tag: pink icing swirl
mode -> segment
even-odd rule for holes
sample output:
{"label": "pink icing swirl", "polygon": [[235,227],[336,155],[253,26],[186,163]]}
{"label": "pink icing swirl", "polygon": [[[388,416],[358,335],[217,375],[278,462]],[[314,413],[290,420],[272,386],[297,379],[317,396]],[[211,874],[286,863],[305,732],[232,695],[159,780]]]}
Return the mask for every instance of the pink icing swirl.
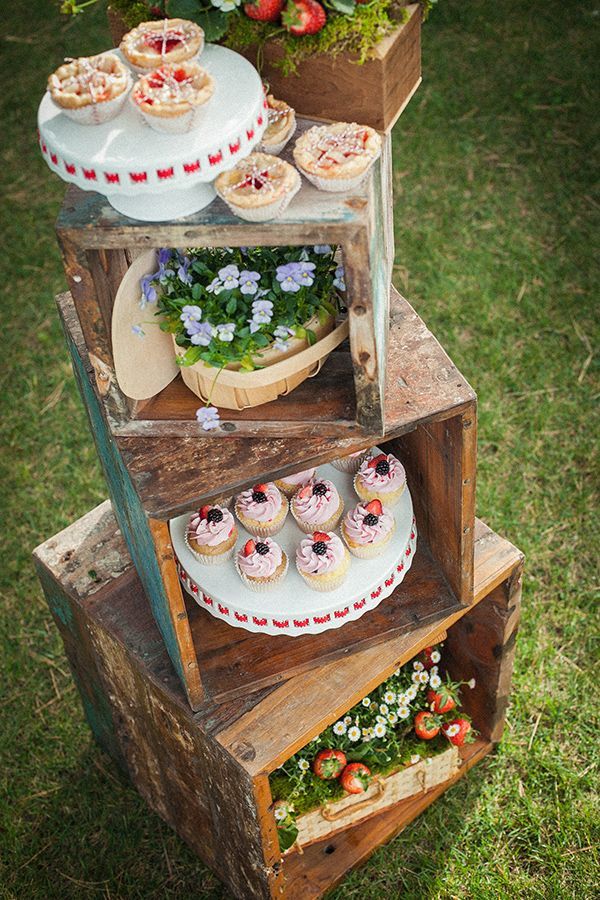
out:
{"label": "pink icing swirl", "polygon": [[296,550],[296,560],[298,569],[307,574],[324,574],[336,569],[343,561],[347,552],[341,540],[336,534],[330,532],[326,534],[330,540],[324,541],[327,550],[322,556],[314,552],[313,545],[316,541],[314,535],[310,535],[303,539]]}
{"label": "pink icing swirl", "polygon": [[280,546],[270,538],[266,537],[255,543],[265,543],[269,548],[269,552],[263,555],[254,550],[250,555],[244,556],[243,549],[238,552],[237,561],[240,570],[244,575],[255,578],[262,577],[271,577],[282,563],[283,558],[283,554]]}
{"label": "pink icing swirl", "polygon": [[364,520],[370,513],[363,504],[359,503],[356,507],[348,512],[344,521],[344,527],[348,538],[353,542],[359,544],[368,544],[385,537],[391,532],[394,526],[394,517],[384,508],[375,525],[369,525],[365,524]]}
{"label": "pink icing swirl", "polygon": [[294,511],[302,521],[317,525],[327,522],[338,510],[340,503],[339,494],[333,482],[323,479],[319,479],[309,483],[312,488],[317,484],[323,484],[326,488],[325,494],[321,495],[312,493],[306,497],[301,497],[296,494],[293,501]]}
{"label": "pink icing swirl", "polygon": [[236,510],[247,518],[260,522],[269,522],[273,520],[281,510],[282,504],[282,497],[280,492],[274,483],[268,483],[264,492],[266,496],[266,502],[258,502],[252,499],[254,487],[240,494],[236,500]]}
{"label": "pink icing swirl", "polygon": [[188,539],[192,539],[201,545],[213,546],[217,546],[227,540],[235,526],[235,522],[231,513],[228,509],[218,506],[214,506],[210,508],[220,510],[223,517],[221,521],[217,522],[208,521],[208,519],[202,519],[198,511],[192,515],[188,527]]}
{"label": "pink icing swirl", "polygon": [[286,484],[303,486],[307,484],[313,477],[316,471],[315,467],[292,475],[285,476],[280,480]]}
{"label": "pink icing swirl", "polygon": [[405,469],[397,458],[390,453],[385,456],[389,464],[390,469],[388,475],[379,475],[376,471],[376,467],[370,468],[368,466],[370,459],[365,460],[360,467],[357,477],[362,484],[369,490],[383,492],[391,492],[399,489],[405,482],[406,478]]}

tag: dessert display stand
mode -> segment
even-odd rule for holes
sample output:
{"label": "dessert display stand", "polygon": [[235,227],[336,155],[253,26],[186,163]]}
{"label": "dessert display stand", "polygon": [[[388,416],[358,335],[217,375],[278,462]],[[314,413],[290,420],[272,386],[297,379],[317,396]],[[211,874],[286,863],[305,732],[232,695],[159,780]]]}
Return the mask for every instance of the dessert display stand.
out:
{"label": "dessert display stand", "polygon": [[[205,703],[194,715],[175,675],[108,501],[35,550],[36,567],[62,639],[90,726],[99,745],[122,767],[151,808],[176,830],[184,841],[217,873],[235,897],[313,900],[340,881],[349,869],[364,861],[377,847],[392,838],[483,758],[501,738],[509,694],[520,602],[522,559],[520,552],[477,520],[474,549],[475,565],[473,604],[394,636],[376,647],[356,652],[251,695],[219,704]],[[463,698],[480,736],[460,749],[461,766],[449,779],[306,847],[303,854],[293,851],[283,856],[279,851],[268,775],[390,674],[393,669],[445,635],[444,654],[454,680],[476,679],[476,687]]]}

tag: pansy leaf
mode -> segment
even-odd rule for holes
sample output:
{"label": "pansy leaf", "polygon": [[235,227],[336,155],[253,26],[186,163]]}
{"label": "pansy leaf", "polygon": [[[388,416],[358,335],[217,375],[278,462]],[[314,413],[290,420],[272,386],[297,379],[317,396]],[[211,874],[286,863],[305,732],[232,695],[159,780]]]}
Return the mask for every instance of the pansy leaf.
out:
{"label": "pansy leaf", "polygon": [[228,315],[232,315],[236,311],[237,307],[237,301],[235,297],[231,297],[228,301],[226,305],[226,311]]}
{"label": "pansy leaf", "polygon": [[192,296],[194,300],[199,300],[201,296],[202,292],[202,286],[198,283],[194,283],[192,287]]}

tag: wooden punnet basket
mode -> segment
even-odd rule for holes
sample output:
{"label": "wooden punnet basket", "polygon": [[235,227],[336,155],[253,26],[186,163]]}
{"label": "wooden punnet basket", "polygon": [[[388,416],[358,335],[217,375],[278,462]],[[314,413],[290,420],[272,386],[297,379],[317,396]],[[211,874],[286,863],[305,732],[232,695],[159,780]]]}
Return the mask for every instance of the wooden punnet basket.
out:
{"label": "wooden punnet basket", "polygon": [[406,798],[419,794],[424,794],[432,788],[449,780],[457,773],[460,765],[460,755],[457,747],[450,745],[447,750],[435,756],[426,758],[386,777],[375,777],[366,792],[359,795],[349,795],[335,802],[326,804],[297,818],[298,839],[289,852],[328,837],[378,813]]}
{"label": "wooden punnet basket", "polygon": [[[251,372],[230,368],[219,369],[200,362],[190,366],[181,366],[181,377],[187,387],[203,400],[228,409],[240,410],[261,405],[288,394],[308,378],[316,375],[330,353],[348,336],[349,327],[347,319],[334,328],[335,321],[333,317],[321,325],[315,317],[304,326],[311,329],[317,337],[317,342],[311,346],[304,340],[292,338],[283,360],[281,353],[268,348],[256,359],[262,367]],[[183,355],[184,349],[175,345],[176,353]]]}

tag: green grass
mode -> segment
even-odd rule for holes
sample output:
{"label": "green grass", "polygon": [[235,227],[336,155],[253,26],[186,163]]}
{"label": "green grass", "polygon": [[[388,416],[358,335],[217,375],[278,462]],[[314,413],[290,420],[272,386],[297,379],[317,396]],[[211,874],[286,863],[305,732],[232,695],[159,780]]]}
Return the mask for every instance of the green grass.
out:
{"label": "green grass", "polygon": [[[593,486],[597,482],[598,333],[594,305],[594,226],[600,202],[594,198],[594,55],[599,18],[590,3],[443,0],[424,29],[424,83],[395,130],[396,280],[477,390],[480,398],[478,513],[527,552],[524,607],[508,726],[501,749],[336,890],[337,898],[585,898],[597,896],[599,829],[593,782],[597,779],[598,701],[592,666],[595,659],[598,535]],[[60,23],[49,2],[34,0],[3,10],[2,66],[3,286],[3,353],[1,407],[4,532],[1,589],[0,898],[227,897],[218,882],[121,779],[114,765],[92,745],[56,632],[30,566],[30,549],[86,511],[106,495],[68,363],[52,298],[65,285],[52,227],[64,188],[40,160],[35,141],[35,109],[47,74],[64,56],[96,51],[107,45],[101,8],[70,24]]]}

